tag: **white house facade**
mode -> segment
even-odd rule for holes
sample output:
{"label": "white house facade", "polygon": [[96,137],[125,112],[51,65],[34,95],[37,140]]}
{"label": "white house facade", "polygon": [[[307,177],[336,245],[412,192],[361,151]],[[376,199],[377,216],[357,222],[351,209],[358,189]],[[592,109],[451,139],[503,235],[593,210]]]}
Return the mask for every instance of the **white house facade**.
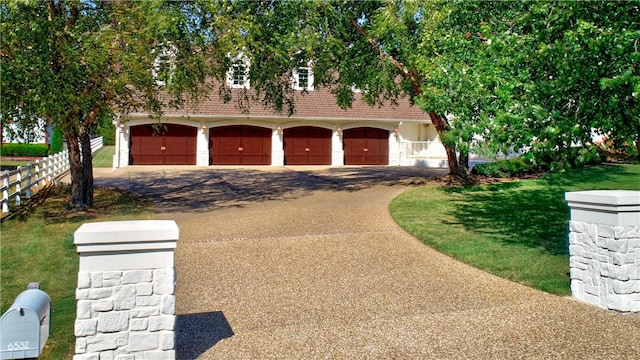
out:
{"label": "white house facade", "polygon": [[[245,104],[241,110],[235,102],[225,102],[218,98],[209,99],[190,110],[167,110],[160,119],[152,118],[145,113],[133,113],[116,120],[116,150],[113,161],[114,168],[132,165],[268,165],[273,166],[296,165],[328,165],[332,166],[367,165],[446,167],[446,154],[429,115],[409,103],[408,99],[399,99],[397,104],[372,107],[362,102],[362,94],[355,92],[352,107],[345,109],[340,108],[330,90],[313,87],[313,73],[309,65],[298,69],[293,74],[292,85],[296,93],[294,114],[287,116],[266,108],[257,101]],[[250,87],[248,79],[249,62],[238,60],[227,75],[226,86],[237,95]]]}
{"label": "white house facade", "polygon": [[43,144],[49,144],[50,142],[51,134],[53,130],[44,119],[38,119],[27,127],[22,127],[19,121],[11,121],[3,122],[0,132],[2,143],[20,143]]}
{"label": "white house facade", "polygon": [[446,154],[429,116],[403,100],[398,106],[371,107],[361,102],[358,96],[351,109],[342,109],[337,106],[333,97],[328,91],[316,90],[297,97],[295,114],[288,117],[274,112],[257,104],[246,113],[240,113],[235,104],[211,100],[201,104],[195,112],[168,112],[158,120],[150,118],[147,114],[129,114],[127,118],[116,121],[116,151],[113,161],[114,168],[132,165],[269,165],[273,166],[296,165],[375,165],[441,167],[446,167]]}

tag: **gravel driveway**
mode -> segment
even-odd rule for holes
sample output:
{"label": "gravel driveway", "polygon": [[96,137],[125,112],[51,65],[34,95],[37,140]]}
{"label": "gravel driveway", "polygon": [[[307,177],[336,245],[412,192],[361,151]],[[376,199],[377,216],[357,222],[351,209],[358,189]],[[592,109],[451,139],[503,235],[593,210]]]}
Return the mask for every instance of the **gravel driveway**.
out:
{"label": "gravel driveway", "polygon": [[96,184],[113,186],[145,194],[155,199],[159,219],[175,219],[181,231],[175,258],[178,272],[176,342],[178,359],[589,359],[640,359],[640,317],[605,311],[569,298],[557,297],[501,279],[468,266],[428,248],[399,228],[388,213],[388,203],[397,195],[428,177],[444,174],[441,170],[408,168],[253,168],[129,167],[111,171],[96,171]]}

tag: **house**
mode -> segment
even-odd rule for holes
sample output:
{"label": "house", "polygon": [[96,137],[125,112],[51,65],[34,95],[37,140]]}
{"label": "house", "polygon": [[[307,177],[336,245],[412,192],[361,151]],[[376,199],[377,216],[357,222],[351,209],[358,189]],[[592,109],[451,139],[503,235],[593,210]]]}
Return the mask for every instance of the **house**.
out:
{"label": "house", "polygon": [[3,144],[8,143],[19,143],[42,144],[50,144],[51,139],[51,135],[53,131],[52,127],[48,125],[46,121],[42,119],[37,119],[36,123],[31,123],[28,127],[22,126],[19,121],[10,121],[4,122],[0,128],[0,137]]}
{"label": "house", "polygon": [[[252,102],[243,112],[234,101],[225,103],[216,96],[199,104],[196,109],[166,111],[159,121],[163,126],[157,126],[159,120],[151,118],[145,113],[131,113],[124,119],[116,119],[116,150],[113,161],[114,168],[132,165],[269,165],[273,166],[294,165],[373,165],[443,167],[447,165],[445,151],[429,116],[404,98],[395,105],[372,107],[363,102],[361,93],[356,91],[352,107],[344,110],[337,105],[334,95],[327,89],[313,87],[313,75],[309,68],[298,68],[291,83],[295,90],[295,111],[290,117],[265,107],[259,102]],[[238,95],[243,88],[250,88],[244,63],[236,63],[227,76],[227,85]]]}

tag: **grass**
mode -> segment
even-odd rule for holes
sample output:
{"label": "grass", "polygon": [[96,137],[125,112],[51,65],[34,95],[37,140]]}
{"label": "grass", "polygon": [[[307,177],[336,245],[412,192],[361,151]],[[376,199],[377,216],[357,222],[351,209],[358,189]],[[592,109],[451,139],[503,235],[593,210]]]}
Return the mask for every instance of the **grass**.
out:
{"label": "grass", "polygon": [[94,168],[108,168],[112,167],[113,163],[113,156],[115,152],[115,146],[104,146],[96,151],[93,155],[93,160],[92,158]]}
{"label": "grass", "polygon": [[570,295],[568,236],[569,209],[564,198],[564,192],[600,189],[617,189],[640,190],[640,165],[603,165],[557,173],[552,173],[538,179],[516,181],[474,186],[446,187],[424,187],[406,192],[392,201],[390,208],[393,216],[402,227],[429,246],[473,266],[514,281],[557,295]]}
{"label": "grass", "polygon": [[154,218],[151,203],[135,195],[99,188],[95,188],[95,207],[90,212],[68,214],[65,209],[69,196],[69,188],[61,186],[53,189],[53,195],[25,217],[6,220],[0,225],[1,238],[0,261],[0,312],[5,313],[17,295],[23,291],[29,282],[39,282],[41,289],[48,293],[52,300],[50,336],[40,359],[68,359],[72,357],[75,349],[75,337],[73,332],[76,313],[75,289],[77,284],[78,258],[73,241],[73,234],[81,224],[87,222]]}
{"label": "grass", "polygon": [[[107,168],[112,167],[113,157],[115,153],[115,146],[104,146],[93,154],[93,166],[97,168]],[[26,166],[30,161],[16,160],[2,160],[0,163],[0,167],[4,167],[14,169],[18,166]]]}
{"label": "grass", "polygon": [[28,161],[8,160],[1,160],[0,163],[0,171],[4,172],[5,171],[12,171],[16,169],[20,166],[26,166],[28,163]]}
{"label": "grass", "polygon": [[13,167],[22,166],[26,166],[29,162],[30,161],[16,160],[1,160],[0,163],[1,166],[9,166]]}

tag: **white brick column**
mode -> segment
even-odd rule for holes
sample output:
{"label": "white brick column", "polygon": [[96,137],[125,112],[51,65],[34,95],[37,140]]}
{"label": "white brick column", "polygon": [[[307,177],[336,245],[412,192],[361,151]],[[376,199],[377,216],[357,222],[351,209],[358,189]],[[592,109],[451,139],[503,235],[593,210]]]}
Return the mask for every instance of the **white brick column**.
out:
{"label": "white brick column", "polygon": [[115,122],[115,150],[114,154],[112,158],[112,166],[114,170],[120,167],[120,155],[121,137],[122,137],[120,128],[118,122]]}
{"label": "white brick column", "polygon": [[388,143],[389,149],[388,148],[389,164],[387,165],[394,166],[398,166],[407,165],[403,163],[402,158],[407,156],[401,150],[401,145],[404,146],[404,143],[401,142],[401,138],[399,134],[398,135],[391,131],[389,133]]}
{"label": "white brick column", "polygon": [[74,234],[74,239],[80,258],[80,262],[76,294],[77,304],[77,316],[75,324],[76,347],[74,360],[104,359],[123,360],[146,359],[175,359],[174,333],[175,315],[175,280],[174,253],[180,231],[173,220],[148,220],[143,221],[120,221],[83,224]]}
{"label": "white brick column", "polygon": [[209,166],[209,128],[204,124],[199,127],[197,132],[196,149],[196,166]]}
{"label": "white brick column", "polygon": [[130,128],[128,125],[123,127],[117,126],[116,129],[116,146],[113,163],[113,168],[117,168],[127,166],[129,165],[129,150]]}
{"label": "white brick column", "polygon": [[573,296],[586,302],[608,309],[624,312],[640,312],[640,191],[606,190],[570,192],[565,195],[571,210],[569,242],[571,286]]}
{"label": "white brick column", "polygon": [[284,147],[282,129],[278,127],[272,131],[272,139],[271,162],[271,166],[284,166]]}
{"label": "white brick column", "polygon": [[331,166],[344,166],[344,155],[343,142],[342,133],[335,130],[332,133],[332,140],[331,138],[332,146],[332,155]]}

